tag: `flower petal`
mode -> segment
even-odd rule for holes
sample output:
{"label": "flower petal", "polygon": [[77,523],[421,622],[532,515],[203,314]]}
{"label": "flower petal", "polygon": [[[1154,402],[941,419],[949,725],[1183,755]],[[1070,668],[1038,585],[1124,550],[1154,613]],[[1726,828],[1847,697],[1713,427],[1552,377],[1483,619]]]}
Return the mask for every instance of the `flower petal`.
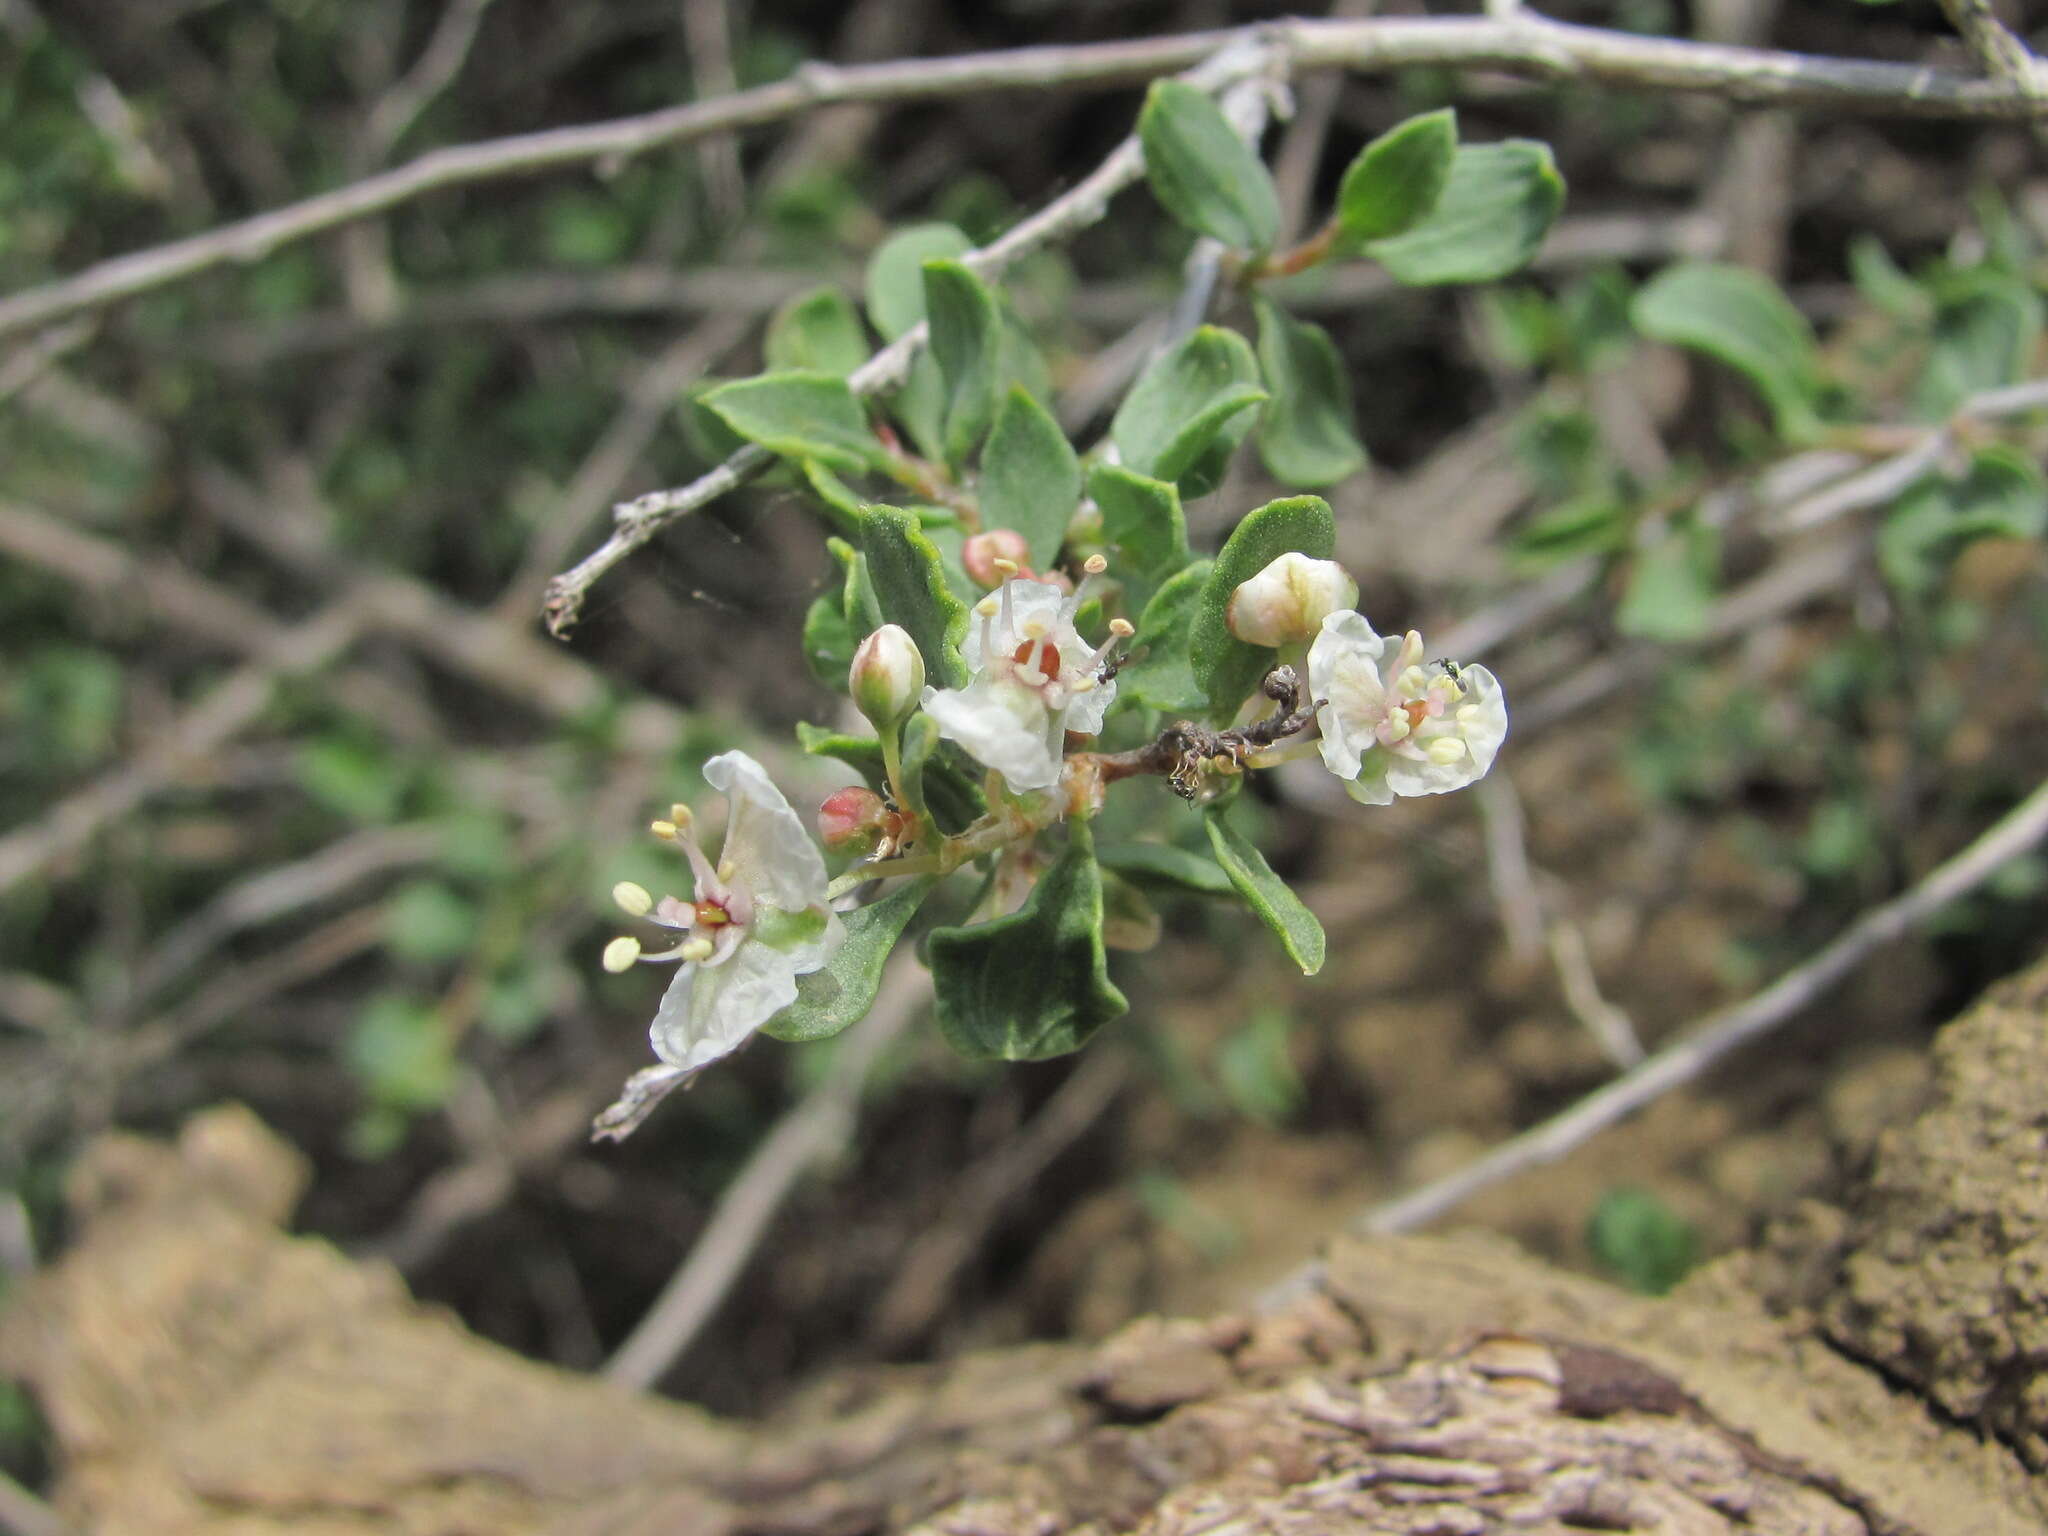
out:
{"label": "flower petal", "polygon": [[1320,752],[1328,769],[1341,778],[1352,779],[1359,775],[1361,755],[1375,744],[1374,730],[1386,710],[1386,697],[1378,665],[1387,643],[1360,613],[1348,610],[1327,615],[1308,655],[1310,697],[1327,701],[1316,715],[1321,732]]}
{"label": "flower petal", "polygon": [[704,766],[705,780],[729,798],[732,810],[728,834],[719,861],[734,865],[734,879],[756,896],[792,912],[825,902],[828,878],[823,858],[806,827],[760,764],[743,752],[730,751],[711,758]]}
{"label": "flower petal", "polygon": [[1063,730],[1092,735],[1100,731],[1104,718],[1116,695],[1116,681],[1110,680],[1089,691],[1073,695],[1066,709],[1063,724]]}
{"label": "flower petal", "polygon": [[694,1073],[669,1065],[660,1065],[642,1069],[627,1080],[617,1101],[598,1115],[593,1122],[592,1139],[620,1141],[633,1132],[668,1093],[687,1082]]}
{"label": "flower petal", "polygon": [[1011,790],[1021,793],[1051,787],[1059,781],[1061,757],[1058,736],[1048,728],[1054,723],[1039,694],[1016,683],[980,676],[964,690],[925,690],[922,705],[937,723],[942,737],[956,742],[979,762],[1003,775]]}
{"label": "flower petal", "polygon": [[656,1053],[668,1066],[693,1073],[729,1055],[747,1042],[769,1018],[796,999],[795,973],[788,955],[765,944],[744,941],[721,965],[684,965],[663,997],[649,1034]]}

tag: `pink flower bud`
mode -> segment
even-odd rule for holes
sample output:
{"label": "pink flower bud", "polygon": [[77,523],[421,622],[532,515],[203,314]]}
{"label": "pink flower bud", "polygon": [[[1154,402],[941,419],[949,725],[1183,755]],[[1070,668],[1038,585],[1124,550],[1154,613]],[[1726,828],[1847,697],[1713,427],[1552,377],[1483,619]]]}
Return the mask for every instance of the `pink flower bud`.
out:
{"label": "pink flower bud", "polygon": [[894,815],[880,796],[862,786],[842,788],[826,798],[818,811],[817,826],[821,841],[829,852],[859,855],[873,851],[885,834]]}
{"label": "pink flower bud", "polygon": [[[972,535],[963,542],[962,563],[969,577],[984,590],[994,590],[1006,580],[1021,573],[1027,573],[1028,546],[1022,535],[1010,529],[998,529]],[[997,560],[1006,561],[1014,568],[1005,572],[997,568]]]}
{"label": "pink flower bud", "polygon": [[870,634],[857,648],[850,671],[849,686],[855,704],[878,730],[889,730],[917,708],[926,678],[925,663],[914,641],[902,627],[888,623]]}
{"label": "pink flower bud", "polygon": [[1358,584],[1334,561],[1313,559],[1297,552],[1288,552],[1275,559],[1255,576],[1238,586],[1229,601],[1226,618],[1230,634],[1252,645],[1278,647],[1308,641],[1317,635],[1327,615],[1352,608],[1358,599]]}

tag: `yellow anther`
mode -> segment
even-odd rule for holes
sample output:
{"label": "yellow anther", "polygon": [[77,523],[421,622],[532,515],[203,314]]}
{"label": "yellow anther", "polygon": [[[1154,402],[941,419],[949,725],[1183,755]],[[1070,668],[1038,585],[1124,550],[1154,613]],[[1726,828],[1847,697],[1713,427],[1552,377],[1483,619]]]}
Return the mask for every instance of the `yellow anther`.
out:
{"label": "yellow anther", "polygon": [[694,824],[694,815],[687,805],[679,802],[671,805],[669,819],[679,830],[687,830]]}
{"label": "yellow anther", "polygon": [[650,830],[655,837],[668,841],[674,841],[678,836],[678,827],[674,822],[666,820],[656,820],[650,823]]}
{"label": "yellow anther", "polygon": [[601,962],[604,970],[616,974],[629,970],[641,954],[641,943],[637,938],[630,936],[620,936],[611,940],[604,950]]}
{"label": "yellow anther", "polygon": [[1099,575],[1106,571],[1108,563],[1106,557],[1099,553],[1088,556],[1083,565],[1084,572],[1089,575]]}
{"label": "yellow anther", "polygon": [[1135,634],[1135,625],[1125,618],[1118,617],[1111,620],[1108,627],[1112,635],[1120,639],[1126,639]]}
{"label": "yellow anther", "polygon": [[727,860],[721,862],[716,868],[717,877],[724,882],[730,882],[736,872],[736,866],[734,862]]}
{"label": "yellow anther", "polygon": [[985,618],[994,618],[1000,610],[1000,601],[994,594],[990,594],[976,603],[974,611],[978,615]]}
{"label": "yellow anther", "polygon": [[1023,621],[1020,627],[1020,633],[1033,641],[1041,639],[1048,633],[1049,626],[1042,617],[1034,616]]}
{"label": "yellow anther", "polygon": [[615,903],[630,916],[642,917],[652,910],[654,903],[651,893],[635,882],[621,881],[614,886],[612,893]]}
{"label": "yellow anther", "polygon": [[714,942],[705,938],[693,938],[680,945],[678,950],[679,958],[686,963],[699,963],[710,958],[715,949]]}
{"label": "yellow anther", "polygon": [[1005,579],[1015,578],[1020,572],[1021,568],[1017,561],[1002,557],[995,557],[989,562],[992,570]]}
{"label": "yellow anther", "polygon": [[1457,763],[1467,755],[1466,743],[1456,736],[1444,736],[1431,740],[1425,747],[1426,754],[1434,764],[1446,766]]}

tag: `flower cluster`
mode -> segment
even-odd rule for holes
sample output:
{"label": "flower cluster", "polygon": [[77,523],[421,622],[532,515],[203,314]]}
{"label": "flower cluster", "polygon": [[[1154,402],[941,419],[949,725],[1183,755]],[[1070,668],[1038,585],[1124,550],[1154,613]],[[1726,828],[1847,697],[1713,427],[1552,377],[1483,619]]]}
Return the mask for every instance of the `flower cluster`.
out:
{"label": "flower cluster", "polygon": [[[1159,774],[1193,800],[1222,778],[1316,752],[1356,801],[1373,804],[1464,787],[1487,773],[1507,733],[1501,686],[1484,667],[1426,660],[1420,634],[1384,637],[1355,609],[1358,585],[1335,563],[1287,553],[1233,590],[1225,611],[1230,634],[1273,655],[1258,694],[1219,727],[1178,720],[1147,745],[1109,754],[1069,742],[1098,734],[1117,693],[1114,658],[1133,626],[1113,618],[1106,641],[1092,646],[1075,623],[1105,562],[1089,559],[1080,583],[1025,574],[1009,551],[976,554],[997,585],[978,602],[960,654],[973,673],[963,688],[927,687],[925,661],[911,635],[895,624],[879,626],[853,652],[848,693],[876,730],[881,773],[825,797],[815,823],[825,848],[856,863],[831,883],[819,845],[759,764],[739,751],[710,759],[704,778],[729,801],[729,823],[715,863],[699,845],[690,809],[679,804],[653,831],[687,858],[693,878],[688,898],[621,883],[613,896],[628,914],[668,933],[667,947],[650,950],[635,936],[614,938],[603,956],[609,971],[660,961],[678,966],[649,1031],[658,1063],[635,1074],[595,1124],[598,1137],[625,1137],[669,1091],[735,1050],[801,997],[798,979],[830,963],[848,931],[832,902],[892,876],[940,876],[993,853],[992,886],[1010,897],[980,913],[1019,908],[1036,878],[1032,840],[1066,815],[1087,815],[1108,783],[1138,774]],[[906,775],[904,726],[922,708],[943,736],[992,773],[986,814],[958,832],[941,832],[920,792],[929,763]]]}
{"label": "flower cluster", "polygon": [[1303,647],[1323,762],[1360,804],[1388,804],[1398,797],[1443,793],[1472,784],[1489,770],[1507,731],[1507,713],[1501,687],[1488,669],[1441,659],[1425,663],[1422,636],[1411,629],[1398,641],[1379,635],[1367,619],[1349,606],[1358,597],[1357,583],[1336,563],[1291,553],[1279,557],[1234,592],[1228,609],[1228,627],[1240,640],[1277,648],[1283,658],[1299,660]]}

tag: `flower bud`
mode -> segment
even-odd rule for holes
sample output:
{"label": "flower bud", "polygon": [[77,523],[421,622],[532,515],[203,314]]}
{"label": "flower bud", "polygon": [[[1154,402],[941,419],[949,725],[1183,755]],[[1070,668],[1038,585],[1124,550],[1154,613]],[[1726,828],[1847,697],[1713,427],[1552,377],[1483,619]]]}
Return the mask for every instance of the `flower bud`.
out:
{"label": "flower bud", "polygon": [[820,807],[817,817],[817,827],[821,840],[828,851],[859,856],[874,851],[885,834],[891,814],[882,798],[869,789],[855,786],[842,789],[827,797]]}
{"label": "flower bud", "polygon": [[[998,529],[974,534],[965,540],[962,547],[962,563],[969,577],[984,589],[992,590],[1024,568],[1028,560],[1029,548],[1022,535],[1011,529]],[[996,561],[1006,561],[1011,568],[1006,571],[997,569]]]}
{"label": "flower bud", "polygon": [[1334,561],[1313,559],[1297,552],[1287,552],[1237,588],[1229,601],[1226,618],[1230,634],[1252,645],[1278,647],[1311,640],[1329,614],[1354,607],[1358,596],[1358,584]]}
{"label": "flower bud", "polygon": [[914,641],[902,627],[888,623],[872,633],[860,644],[854,656],[849,679],[850,692],[858,708],[878,730],[886,730],[900,723],[917,707],[926,678],[925,663]]}

